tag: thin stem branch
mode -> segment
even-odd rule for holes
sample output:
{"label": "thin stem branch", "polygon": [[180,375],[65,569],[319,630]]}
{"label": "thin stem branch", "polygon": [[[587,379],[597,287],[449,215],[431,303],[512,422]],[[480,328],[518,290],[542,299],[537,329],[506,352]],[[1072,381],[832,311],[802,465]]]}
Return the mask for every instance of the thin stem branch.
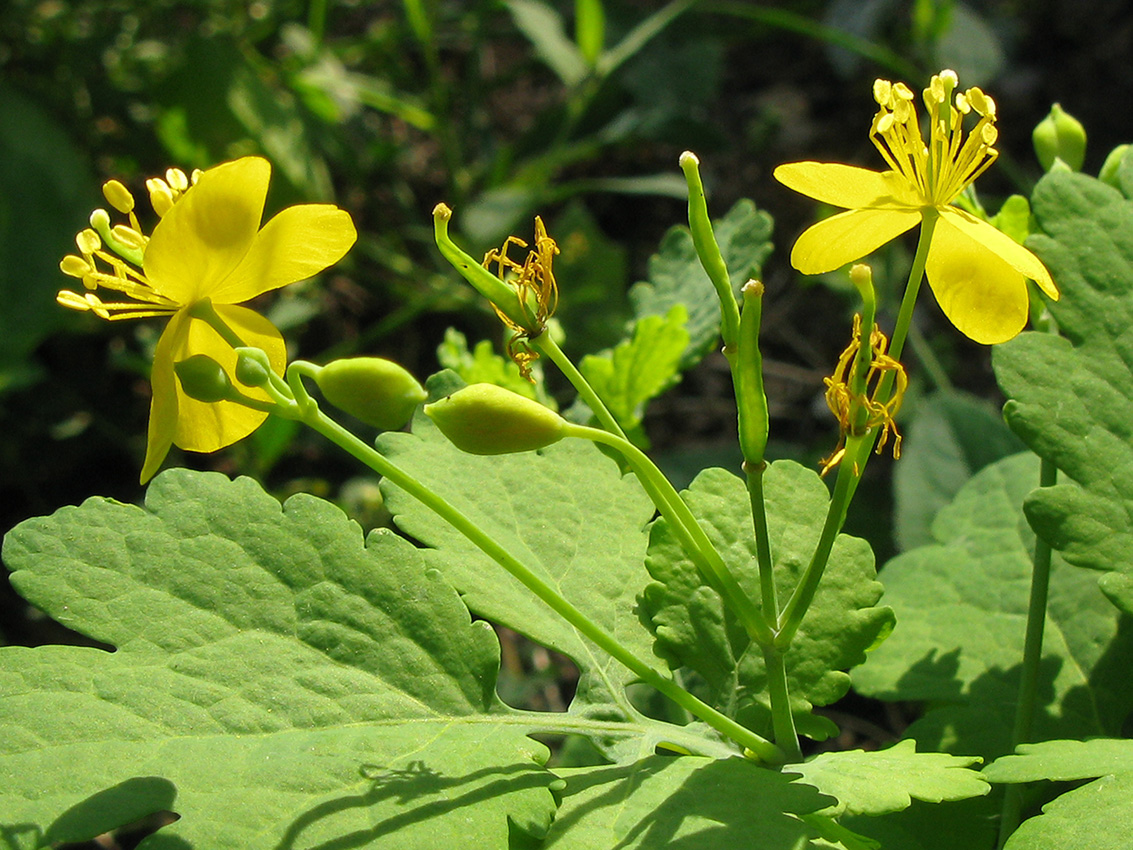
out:
{"label": "thin stem branch", "polygon": [[591,440],[612,447],[623,456],[662,515],[666,520],[707,583],[719,594],[724,602],[736,615],[750,636],[762,645],[770,645],[774,640],[774,636],[759,609],[733,576],[720,555],[688,507],[666,478],[647,456],[627,440],[600,429],[567,423],[565,435]]}
{"label": "thin stem branch", "polygon": [[551,337],[550,333],[545,332],[529,340],[531,345],[550,359],[560,370],[576,390],[595,415],[605,430],[625,440],[626,436],[617,421],[582,374]]}
{"label": "thin stem branch", "polygon": [[[1012,749],[1030,740],[1037,703],[1043,640],[1048,601],[1052,554],[1050,544],[1036,535],[1033,556],[1031,581],[1021,676],[1012,739]],[[1002,847],[1019,824],[1022,804],[1022,788],[1017,785],[1009,785],[1006,790],[1000,824],[998,847]],[[1042,457],[1040,468],[1040,487],[1050,487],[1057,483],[1057,468],[1053,461]]]}

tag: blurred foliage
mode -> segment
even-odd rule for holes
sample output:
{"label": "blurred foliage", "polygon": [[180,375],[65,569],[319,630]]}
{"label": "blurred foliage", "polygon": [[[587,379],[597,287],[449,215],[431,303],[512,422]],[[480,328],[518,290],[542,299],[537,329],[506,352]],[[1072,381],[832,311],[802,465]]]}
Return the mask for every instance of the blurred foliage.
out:
{"label": "blurred foliage", "polygon": [[[497,369],[504,336],[492,313],[440,260],[433,248],[430,210],[441,199],[454,208],[464,247],[477,256],[542,215],[559,244],[562,344],[575,358],[617,346],[639,315],[667,315],[667,305],[644,311],[631,283],[654,278],[648,262],[668,228],[684,219],[684,188],[676,157],[690,147],[700,153],[713,216],[720,217],[746,196],[776,220],[777,252],[757,256],[767,290],[763,334],[776,453],[809,460],[827,454],[835,434],[820,402],[822,381],[845,342],[851,300],[836,275],[801,286],[785,260],[790,242],[816,210],[769,179],[776,163],[805,158],[877,165],[867,135],[873,77],[904,78],[914,86],[945,65],[995,94],[1001,107],[1001,160],[980,186],[990,196],[1026,192],[1040,171],[1030,151],[1030,131],[1057,99],[1091,131],[1085,169],[1096,171],[1112,146],[1133,139],[1133,115],[1111,108],[1133,96],[1133,81],[1120,60],[1133,50],[1133,12],[1110,0],[988,0],[792,0],[775,3],[612,0],[9,0],[0,6],[0,530],[96,493],[135,501],[148,403],[147,365],[157,334],[143,323],[108,323],[56,309],[52,295],[66,281],[56,268],[111,176],[134,188],[169,166],[204,167],[250,152],[267,156],[276,168],[268,214],[297,201],[334,201],[353,214],[360,242],[339,267],[316,282],[291,287],[260,305],[286,333],[294,353],[319,362],[354,353],[391,357],[423,378],[442,365]],[[735,413],[718,353],[712,353],[667,393],[633,414],[670,469],[734,460]],[[170,462],[254,474],[280,495],[301,485],[351,503],[351,464],[288,423],[271,421],[253,437],[216,456],[173,456]],[[947,382],[996,400],[985,350],[957,340],[929,302],[914,334],[918,385]],[[6,638],[30,642],[58,639],[25,615],[4,586],[0,592]],[[887,527],[892,510],[884,477],[853,526]],[[905,248],[896,244],[874,274],[884,294],[900,286]],[[546,391],[558,395],[564,386],[548,369]]]}

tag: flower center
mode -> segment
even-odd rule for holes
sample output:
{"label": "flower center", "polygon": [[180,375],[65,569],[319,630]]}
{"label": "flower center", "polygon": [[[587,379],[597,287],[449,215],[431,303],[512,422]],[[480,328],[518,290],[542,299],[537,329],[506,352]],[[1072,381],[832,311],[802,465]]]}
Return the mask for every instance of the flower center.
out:
{"label": "flower center", "polygon": [[[998,155],[994,147],[998,134],[995,126],[996,108],[993,100],[976,87],[953,94],[957,84],[956,73],[946,70],[933,77],[922,95],[928,114],[929,140],[926,146],[917,118],[914,93],[905,85],[878,79],[874,85],[874,96],[880,108],[871,125],[871,139],[891,169],[901,174],[918,193],[926,205],[939,206],[950,203],[988,167]],[[966,135],[963,128],[964,117],[972,113],[979,117],[976,123]]]}

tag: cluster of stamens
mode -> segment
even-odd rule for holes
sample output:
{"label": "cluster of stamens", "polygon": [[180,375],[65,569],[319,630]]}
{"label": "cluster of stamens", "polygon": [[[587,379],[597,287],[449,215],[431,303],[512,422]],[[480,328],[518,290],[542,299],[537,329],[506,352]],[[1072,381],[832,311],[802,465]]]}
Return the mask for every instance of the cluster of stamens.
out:
{"label": "cluster of stamens", "polygon": [[[903,364],[886,354],[889,339],[874,325],[870,335],[869,368],[859,385],[863,389],[856,393],[851,386],[854,382],[853,372],[858,361],[861,347],[861,316],[855,315],[851,342],[841,355],[832,376],[823,380],[827,388],[825,396],[828,406],[839,422],[840,432],[839,445],[835,452],[821,463],[821,476],[825,475],[840,462],[845,454],[845,441],[848,436],[861,437],[878,427],[882,428],[875,451],[880,454],[892,433],[893,438],[892,454],[899,459],[901,439],[894,418],[901,406],[909,382]],[[893,385],[886,392],[887,398],[879,398],[882,389],[883,377],[889,373],[894,373]]]}
{"label": "cluster of stamens", "polygon": [[536,216],[534,244],[521,265],[508,255],[510,247],[528,248],[528,243],[516,236],[509,236],[500,248],[487,251],[482,264],[489,269],[495,264],[497,276],[515,289],[525,321],[520,325],[493,304],[494,309],[504,324],[514,332],[506,346],[507,354],[518,366],[523,377],[532,382],[531,365],[539,357],[527,342],[545,331],[547,320],[553,315],[558,303],[558,290],[552,268],[553,257],[560,252],[555,241],[548,235],[540,217]]}
{"label": "cluster of stamens", "polygon": [[[880,106],[871,126],[871,139],[891,169],[903,175],[916,190],[927,205],[949,204],[998,157],[994,146],[998,133],[995,126],[996,108],[993,100],[976,87],[953,94],[958,81],[955,72],[946,70],[932,77],[929,87],[923,91],[923,100],[928,113],[929,141],[926,146],[917,118],[914,93],[904,84],[878,79],[874,85],[874,98]],[[964,118],[973,113],[978,117],[975,124],[966,135],[963,128]]]}
{"label": "cluster of stamens", "polygon": [[[91,227],[83,230],[75,238],[80,255],[68,255],[59,263],[63,273],[82,281],[85,292],[60,291],[57,296],[58,303],[72,309],[92,312],[104,319],[117,320],[169,315],[177,311],[180,305],[155,291],[139,269],[149,238],[143,231],[135,211],[135,198],[120,181],[111,180],[103,185],[103,195],[113,208],[127,217],[128,224],[111,225],[109,212],[97,208],[90,216]],[[158,217],[163,217],[197,179],[201,172],[195,171],[190,179],[182,170],[170,168],[164,178],[151,178],[145,182],[151,204]],[[120,293],[134,301],[105,301],[94,292],[100,288]]]}

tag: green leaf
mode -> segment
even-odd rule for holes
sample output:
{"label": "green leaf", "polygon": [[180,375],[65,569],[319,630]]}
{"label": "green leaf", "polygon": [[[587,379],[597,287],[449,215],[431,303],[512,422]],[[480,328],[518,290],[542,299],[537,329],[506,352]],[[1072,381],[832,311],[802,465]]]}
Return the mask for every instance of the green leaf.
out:
{"label": "green leaf", "polygon": [[675,303],[666,316],[645,316],[635,323],[632,339],[624,341],[610,351],[584,356],[579,369],[625,431],[632,431],[640,425],[648,402],[675,384],[679,379],[680,360],[690,337],[685,327],[688,317],[685,306]]}
{"label": "green leaf", "polygon": [[509,0],[506,5],[516,26],[533,45],[537,54],[566,86],[572,86],[582,81],[588,73],[587,62],[580,50],[566,34],[561,16],[555,9],[540,0]]}
{"label": "green leaf", "polygon": [[577,850],[608,850],[612,848],[679,848],[683,850],[717,850],[728,847],[757,848],[761,850],[792,850],[809,846],[807,839],[816,833],[793,815],[805,815],[826,807],[832,801],[802,782],[793,782],[791,777],[755,766],[739,758],[712,760],[699,758],[650,756],[631,765],[612,765],[556,771],[566,780],[560,809],[544,847]]}
{"label": "green leaf", "polygon": [[788,766],[783,770],[801,775],[804,781],[839,801],[832,814],[869,815],[873,816],[905,810],[914,799],[931,802],[953,801],[986,795],[990,789],[988,781],[970,767],[981,760],[976,757],[961,757],[929,752],[917,753],[914,741],[904,740],[885,750],[829,752],[818,755],[804,764]]}
{"label": "green leaf", "polygon": [[1012,195],[1007,198],[991,221],[995,227],[1005,233],[1021,245],[1030,233],[1031,211],[1027,198],[1021,195]]}
{"label": "green leaf", "polygon": [[[711,704],[761,734],[771,734],[770,713],[763,658],[759,650],[690,563],[663,519],[653,525],[647,566],[655,581],[647,587],[640,607],[657,635],[656,652],[675,666],[691,668],[704,679]],[[798,731],[819,740],[837,732],[833,722],[811,713],[812,706],[829,704],[846,694],[850,677],[843,671],[865,660],[865,652],[882,639],[892,626],[892,611],[875,605],[883,592],[875,577],[872,553],[864,540],[841,535],[835,543],[822,583],[785,660]],[[829,491],[816,473],[788,460],[769,465],[763,481],[778,597],[785,602],[811,556],[825,518]],[[723,469],[702,471],[683,496],[741,585],[753,599],[760,599],[749,497],[744,482]]]}
{"label": "green leaf", "polygon": [[1044,780],[1071,781],[1095,778],[1111,774],[1133,776],[1133,740],[1097,738],[1085,741],[1071,740],[1054,740],[1019,746],[1014,753],[999,758],[984,768],[983,775],[989,781],[997,783],[1018,783]]}
{"label": "green leaf", "polygon": [[[377,441],[381,452],[456,507],[583,612],[641,658],[650,659],[651,636],[633,612],[636,596],[649,580],[643,564],[653,506],[634,479],[622,477],[616,464],[587,442],[570,439],[538,452],[486,457],[466,456],[449,443],[426,417],[420,416],[414,422],[413,433],[385,433]],[[631,714],[623,686],[633,677],[628,671],[584,639],[531,592],[466,539],[401,490],[383,480],[384,500],[400,530],[431,548],[424,557],[457,588],[471,611],[571,657],[581,667],[580,696],[594,703],[614,703],[624,715]]]}
{"label": "green leaf", "polygon": [[1051,460],[1074,482],[1066,481],[1035,494],[1026,505],[1027,516],[1037,531],[1072,564],[1103,572],[1098,584],[1120,609],[1133,615],[1133,563],[1128,556],[1133,540],[1133,439],[1128,425],[1133,419],[1133,239],[1133,202],[1114,188],[1083,174],[1055,173],[1042,178],[1032,200],[1036,219],[1044,234],[1028,242],[1048,267],[1063,294],[1061,300],[1049,307],[1065,337],[1026,332],[995,351],[993,363],[1002,388],[1010,400],[1005,410],[1010,425],[1037,454]]}
{"label": "green leaf", "polygon": [[901,461],[895,465],[894,480],[895,506],[895,534],[899,547],[904,550],[933,542],[931,524],[938,511],[952,500],[963,485],[978,471],[988,464],[1024,449],[1021,441],[1007,428],[999,411],[986,401],[965,393],[950,391],[937,394],[917,405],[916,414],[902,442]]}
{"label": "green leaf", "polygon": [[302,494],[281,505],[250,480],[173,469],[153,480],[144,509],[98,498],[19,525],[5,540],[3,555],[15,587],[32,603],[65,625],[115,647],[116,651],[70,646],[0,648],[0,830],[30,825],[70,841],[91,836],[137,815],[137,805],[109,818],[103,803],[131,782],[150,788],[150,805],[167,806],[181,816],[161,834],[201,847],[267,848],[349,843],[354,848],[433,848],[468,841],[504,847],[509,819],[533,836],[545,831],[553,812],[542,746],[525,737],[527,723],[500,703],[494,692],[499,647],[488,625],[471,621],[459,598],[410,543],[384,530],[372,533],[364,545],[360,529],[329,503]]}
{"label": "green leaf", "polygon": [[[1038,482],[1038,460],[1027,453],[993,463],[974,477],[938,515],[932,529],[938,543],[905,552],[884,565],[886,600],[895,609],[898,624],[894,632],[853,675],[856,690],[879,699],[928,701],[933,707],[906,732],[923,747],[992,757],[1009,751],[1023,647],[1034,537],[1022,516],[1021,502]],[[1133,688],[1125,664],[1133,645],[1128,629],[1119,629],[1119,614],[1097,593],[1092,577],[1054,558],[1039,687],[1041,706],[1034,726],[1039,738],[1105,734],[1118,730],[1133,704]]]}
{"label": "green leaf", "polygon": [[[719,334],[720,310],[714,287],[701,266],[688,227],[674,226],[662,238],[659,253],[649,258],[649,281],[636,284],[629,293],[636,317],[667,315],[674,304],[684,304],[689,312],[689,343],[682,358],[682,370],[700,360],[714,344]],[[713,222],[716,238],[731,275],[731,281],[736,292],[749,278],[761,278],[763,264],[773,247],[770,241],[773,220],[768,214],[758,210],[750,200],[741,200],[720,220]]]}
{"label": "green leaf", "polygon": [[1058,740],[1020,746],[1015,754],[1002,757],[984,769],[984,776],[993,782],[1017,783],[1044,780],[1073,781],[1100,777],[1095,781],[1064,794],[1044,806],[1042,814],[1023,823],[1006,844],[1005,850],[1043,850],[1054,847],[1071,847],[1087,850],[1125,850],[1129,845],[1129,826],[1133,821],[1133,740],[1094,739],[1087,741]]}

